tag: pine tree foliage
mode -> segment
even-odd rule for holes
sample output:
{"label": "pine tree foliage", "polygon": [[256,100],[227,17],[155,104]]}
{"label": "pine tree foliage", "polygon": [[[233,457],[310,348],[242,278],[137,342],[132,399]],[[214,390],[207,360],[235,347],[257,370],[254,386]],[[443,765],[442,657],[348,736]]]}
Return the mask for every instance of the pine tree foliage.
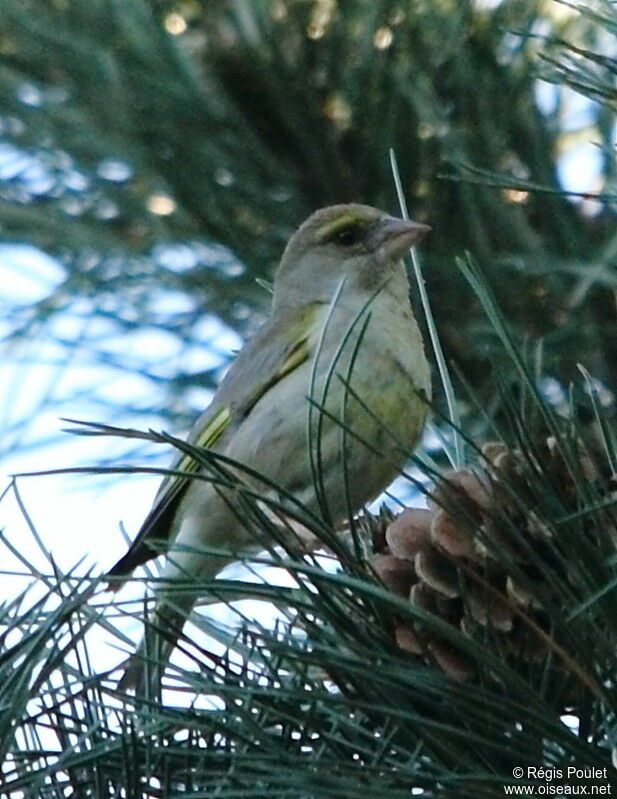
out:
{"label": "pine tree foliage", "polygon": [[[240,333],[248,331],[269,299],[253,278],[269,277],[289,232],[315,207],[337,201],[359,200],[396,210],[387,150],[395,148],[412,214],[431,223],[436,232],[426,244],[427,276],[446,353],[485,401],[492,391],[482,380],[496,354],[472,298],[451,264],[466,248],[479,260],[522,336],[543,337],[547,367],[560,379],[573,379],[580,359],[602,380],[614,378],[614,351],[602,332],[613,329],[611,260],[613,221],[608,205],[600,213],[564,196],[556,162],[563,147],[567,96],[557,90],[541,112],[538,107],[540,51],[551,75],[607,103],[591,109],[586,128],[576,133],[596,142],[602,155],[597,192],[615,191],[610,104],[614,102],[614,74],[610,62],[611,4],[599,2],[598,11],[579,12],[566,5],[515,1],[480,8],[471,3],[325,2],[154,3],[95,0],[90,3],[5,0],[0,25],[0,101],[4,142],[17,149],[4,174],[0,211],[3,239],[35,242],[64,263],[67,277],[48,299],[14,315],[9,340],[18,340],[65,314],[104,320],[104,332],[71,342],[122,369],[122,359],[105,347],[105,337],[131,334],[137,326],[165,328],[185,347],[201,343],[195,324],[209,310]],[[184,397],[191,386],[213,386],[219,366],[194,371],[175,362],[158,371],[137,359],[136,367],[161,390],[154,410],[186,418],[193,410],[168,396]],[[161,288],[186,299],[181,310],[159,309]],[[17,152],[33,159],[20,163]]]}
{"label": "pine tree foliage", "polygon": [[[520,384],[522,402],[510,404],[512,428],[518,430],[518,456],[512,476],[498,484],[501,495],[481,529],[467,504],[443,504],[469,537],[476,536],[490,556],[462,592],[464,604],[478,584],[517,614],[522,646],[542,640],[541,654],[528,659],[503,646],[503,635],[489,623],[461,631],[438,611],[392,591],[374,576],[370,560],[291,499],[255,491],[223,459],[164,435],[88,425],[84,433],[148,438],[189,451],[211,481],[236,487],[237,511],[250,529],[276,543],[261,561],[286,571],[292,583],[208,581],[198,587],[203,596],[231,604],[228,624],[202,614],[180,640],[185,662],[175,660],[164,680],[137,696],[118,693],[115,672],[102,674],[93,660],[89,635],[99,627],[124,651],[130,646],[118,623],[123,615],[144,616],[143,604],[113,602],[90,575],[59,574],[51,558],[45,575],[22,559],[40,585],[3,607],[2,691],[3,695],[3,772],[7,787],[30,796],[57,796],[69,786],[85,795],[174,796],[189,792],[198,795],[344,797],[367,791],[371,796],[400,797],[413,791],[440,797],[501,796],[505,785],[542,784],[516,777],[515,768],[542,767],[562,772],[584,766],[603,777],[583,783],[613,786],[612,754],[615,748],[616,586],[615,444],[596,394],[583,400],[596,422],[595,434],[558,412],[542,398],[520,352],[512,347],[491,294],[471,263],[466,272],[491,318]],[[411,625],[471,665],[471,673],[454,677],[441,656],[424,663],[399,646],[395,630]],[[263,505],[309,528],[338,560],[334,571],[290,541],[265,513]],[[248,608],[234,603],[241,597],[274,603],[281,615],[276,625],[260,623]],[[494,589],[494,565],[517,581],[528,600],[521,606]],[[469,464],[490,485],[495,476],[481,452],[470,453]],[[536,434],[552,434],[552,459],[530,434],[529,416],[536,417]],[[356,527],[353,537],[366,552],[370,545],[366,527]],[[529,521],[536,532],[530,547]]]}
{"label": "pine tree foliage", "polygon": [[[71,308],[76,296],[123,332],[157,320],[185,343],[192,341],[195,320],[206,309],[244,331],[268,298],[252,279],[268,275],[289,230],[316,205],[351,198],[395,209],[387,153],[395,148],[413,213],[436,228],[424,258],[428,284],[462,407],[466,464],[503,498],[479,519],[466,501],[444,504],[463,532],[525,590],[529,604],[514,607],[523,633],[540,631],[544,647],[539,659],[516,658],[489,623],[463,631],[443,614],[390,590],[371,566],[370,550],[383,531],[383,519],[353,522],[343,538],[284,495],[258,498],[226,463],[199,449],[190,452],[211,480],[237,483],[238,509],[254,532],[277,543],[261,560],[287,572],[287,581],[217,581],[201,585],[203,594],[228,605],[227,622],[202,612],[180,641],[185,659],[175,659],[161,685],[138,697],[117,692],[116,673],[103,674],[93,654],[92,635],[105,635],[125,653],[132,649],[121,622],[145,616],[144,602],[111,602],[96,578],[79,570],[63,575],[50,555],[43,571],[4,537],[2,542],[32,577],[32,586],[0,609],[0,780],[8,796],[245,797],[496,797],[520,781],[514,767],[593,768],[607,775],[595,784],[613,786],[617,725],[616,515],[614,214],[615,5],[601,0],[587,7],[506,0],[494,8],[447,1],[432,3],[237,0],[233,3],[4,0],[0,25],[0,97],[4,142],[15,149],[15,165],[0,184],[2,237],[33,242],[62,259],[66,281],[43,303],[15,312],[10,340],[32,336]],[[595,101],[582,136],[596,140],[602,161],[595,189],[580,198],[563,191],[558,159],[568,141],[565,85]],[[474,667],[467,680],[453,679],[436,658],[419,658],[400,647],[395,632],[403,626],[439,641]],[[282,511],[315,532],[329,555],[309,555],[272,521]],[[436,503],[447,473],[426,455],[405,472]],[[191,311],[161,319],[151,308],[160,286],[200,300]],[[497,477],[481,446],[495,438],[517,456],[510,478]],[[187,448],[169,435],[90,425],[85,431]],[[215,381],[214,371],[167,379],[170,394]],[[271,603],[280,612],[276,624],[262,622],[239,598]],[[549,107],[538,108],[539,74],[558,85]],[[180,271],[165,248],[195,252]],[[492,573],[474,572],[490,594]],[[467,562],[457,561],[457,580],[470,575]]]}

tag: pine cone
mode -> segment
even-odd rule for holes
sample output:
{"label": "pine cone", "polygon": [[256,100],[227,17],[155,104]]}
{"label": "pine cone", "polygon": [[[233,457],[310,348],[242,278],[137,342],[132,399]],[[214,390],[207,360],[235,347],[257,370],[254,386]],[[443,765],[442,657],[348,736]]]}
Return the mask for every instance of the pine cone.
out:
{"label": "pine cone", "polygon": [[[551,480],[550,498],[559,497],[564,512],[576,509],[577,487],[554,439],[548,439],[532,455],[510,450],[501,443],[491,442],[482,447],[485,471],[463,469],[446,474],[431,492],[428,509],[407,509],[373,536],[373,568],[388,588],[467,635],[492,646],[497,654],[532,664],[540,662],[556,644],[543,611],[546,602],[559,602],[565,585],[573,594],[577,593],[564,558],[560,558],[552,529],[542,518],[542,480]],[[437,666],[452,678],[463,681],[472,680],[477,672],[472,659],[435,632],[434,626],[419,618],[414,623],[395,621],[394,632],[398,647],[423,661]],[[591,458],[581,449],[577,473],[591,484],[599,478]],[[538,567],[539,558],[555,576],[555,580],[546,580],[546,571]]]}

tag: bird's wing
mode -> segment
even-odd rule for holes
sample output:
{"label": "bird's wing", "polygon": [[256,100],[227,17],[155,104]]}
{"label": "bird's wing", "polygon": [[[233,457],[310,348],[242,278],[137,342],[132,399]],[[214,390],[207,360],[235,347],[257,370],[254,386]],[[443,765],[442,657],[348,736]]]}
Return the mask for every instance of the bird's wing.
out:
{"label": "bird's wing", "polygon": [[[296,369],[309,357],[309,343],[319,305],[308,306],[305,311],[288,318],[276,317],[267,322],[239,353],[217,390],[212,402],[196,423],[188,440],[194,447],[211,448],[221,444],[248,415],[253,407],[269,389]],[[160,554],[160,542],[170,539],[176,512],[191,478],[170,474],[163,481],[155,499],[153,506],[129,550],[109,571],[108,578],[127,577],[135,568]],[[197,468],[197,463],[186,454],[178,458],[173,467],[174,471],[191,472]],[[123,581],[114,579],[109,588],[117,589]]]}

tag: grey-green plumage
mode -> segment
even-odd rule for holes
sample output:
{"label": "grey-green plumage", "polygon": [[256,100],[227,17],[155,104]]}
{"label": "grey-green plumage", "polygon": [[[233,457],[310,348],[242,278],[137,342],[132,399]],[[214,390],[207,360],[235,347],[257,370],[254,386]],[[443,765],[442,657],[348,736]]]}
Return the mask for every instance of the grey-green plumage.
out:
{"label": "grey-green plumage", "polygon": [[[290,239],[276,274],[271,318],[240,352],[219,387],[210,406],[195,425],[189,440],[199,446],[207,446],[249,467],[296,496],[311,510],[319,513],[325,503],[330,520],[336,525],[380,493],[403,466],[423,427],[430,390],[430,374],[419,331],[411,310],[406,272],[400,257],[428,230],[426,226],[393,218],[369,206],[350,204],[321,209],[311,216]],[[166,478],[131,549],[110,572],[111,577],[120,578],[159,553],[147,542],[160,539],[181,547],[169,555],[162,579],[182,577],[213,578],[233,556],[231,552],[257,545],[232,508],[234,501],[203,480]],[[151,622],[159,631],[155,657],[165,664],[197,596],[188,592],[176,593],[163,582],[157,591],[158,601]],[[309,436],[315,433],[318,415],[308,396],[326,408],[319,423],[322,479],[321,503],[316,495],[309,455]],[[143,642],[129,663],[121,687],[140,685],[146,653]],[[199,551],[200,546],[230,549],[229,560]],[[309,434],[309,416],[314,420]]]}
{"label": "grey-green plumage", "polygon": [[[229,409],[232,418],[216,443],[216,450],[222,450],[235,429],[247,417],[256,398],[262,395],[286,359],[296,340],[302,340],[301,330],[290,340],[289,333],[298,322],[295,313],[293,318],[280,322],[279,318],[269,319],[237,355],[232,367],[221,383],[211,403],[195,424],[188,441],[197,444],[201,434],[222,409]],[[148,539],[159,542],[168,539],[172,531],[174,517],[189,480],[170,479],[166,477],[160,488],[151,511],[127,554],[114,565],[107,576],[115,578],[130,575],[135,568],[160,554],[160,548],[148,547]],[[121,583],[113,582],[112,587],[117,588]]]}

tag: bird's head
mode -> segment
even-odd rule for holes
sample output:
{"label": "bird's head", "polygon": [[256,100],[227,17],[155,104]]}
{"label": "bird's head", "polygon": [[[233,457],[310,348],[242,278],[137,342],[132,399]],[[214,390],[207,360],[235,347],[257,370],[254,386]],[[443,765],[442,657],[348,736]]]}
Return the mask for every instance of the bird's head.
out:
{"label": "bird's head", "polygon": [[320,209],[311,215],[291,237],[285,249],[275,280],[275,306],[296,307],[312,300],[329,301],[343,277],[366,286],[367,290],[377,285],[400,260],[407,250],[431,229],[426,225],[393,217],[373,207],[359,204],[343,204]]}

